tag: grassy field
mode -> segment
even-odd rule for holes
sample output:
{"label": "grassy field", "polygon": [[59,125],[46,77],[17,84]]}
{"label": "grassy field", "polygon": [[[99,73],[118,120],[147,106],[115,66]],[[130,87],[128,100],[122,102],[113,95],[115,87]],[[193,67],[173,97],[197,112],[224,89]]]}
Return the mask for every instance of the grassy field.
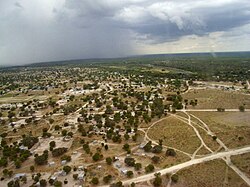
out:
{"label": "grassy field", "polygon": [[205,122],[216,135],[218,137],[230,148],[234,148],[246,145],[249,145],[250,139],[250,123],[249,125],[250,117],[250,113],[248,112],[240,113],[242,112],[225,112],[221,113],[217,112],[190,112],[193,114],[198,117]]}
{"label": "grassy field", "polygon": [[162,139],[164,145],[176,148],[189,153],[193,153],[199,146],[200,142],[192,128],[185,123],[171,116],[169,116],[169,117],[162,121],[158,123],[149,130],[148,136],[152,139],[157,140]]}
{"label": "grassy field", "polygon": [[215,109],[220,107],[223,108],[228,108],[228,109],[232,108],[236,108],[236,109],[240,106],[245,104],[245,108],[250,108],[250,95],[247,95],[239,93],[227,91],[224,91],[216,89],[202,89],[198,90],[191,90],[188,92],[183,94],[183,99],[193,100],[197,98],[198,102],[197,106],[193,107],[190,105],[188,105],[188,108],[193,109],[191,108],[203,109],[201,108],[208,109]]}
{"label": "grassy field", "polygon": [[206,187],[221,187],[225,186],[230,187],[246,187],[248,186],[239,176],[234,173],[234,171],[229,168],[228,167],[222,160],[214,160],[216,161],[212,161],[192,166],[192,167],[182,170],[177,173],[179,177],[179,180],[177,184],[176,184],[172,186],[179,187],[201,187],[199,186]]}
{"label": "grassy field", "polygon": [[245,154],[233,156],[231,158],[232,162],[242,171],[249,177],[250,177],[250,153],[247,153]]}

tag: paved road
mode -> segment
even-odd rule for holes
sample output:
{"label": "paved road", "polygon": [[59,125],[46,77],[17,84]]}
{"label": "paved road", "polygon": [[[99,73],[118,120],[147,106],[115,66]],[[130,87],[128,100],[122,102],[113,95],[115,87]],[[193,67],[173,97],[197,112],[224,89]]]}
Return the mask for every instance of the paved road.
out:
{"label": "paved road", "polygon": [[[217,153],[215,153],[205,156],[201,158],[197,158],[180,164],[167,168],[157,171],[157,173],[161,173],[161,175],[167,174],[168,173],[172,173],[181,169],[183,169],[191,166],[213,160],[223,158],[229,156],[238,155],[250,152],[250,146],[246,146],[248,147],[239,148]],[[135,178],[122,181],[124,185],[125,184],[131,184],[132,182],[137,183],[142,182],[156,178],[155,177],[155,173],[151,173],[149,174],[148,174]],[[244,180],[249,184],[250,184],[250,180],[247,178]],[[102,187],[107,187],[110,185],[106,185]]]}

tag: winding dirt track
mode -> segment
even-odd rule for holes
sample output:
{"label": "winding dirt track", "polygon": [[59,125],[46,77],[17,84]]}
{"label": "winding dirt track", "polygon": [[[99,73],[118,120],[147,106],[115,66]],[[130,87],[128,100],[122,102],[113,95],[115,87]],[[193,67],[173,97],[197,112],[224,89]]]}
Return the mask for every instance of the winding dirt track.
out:
{"label": "winding dirt track", "polygon": [[[188,155],[188,156],[192,159],[188,161],[174,166],[157,171],[157,173],[161,173],[161,175],[163,175],[169,173],[173,174],[180,170],[193,165],[198,164],[217,159],[221,159],[225,161],[228,166],[232,169],[250,186],[250,179],[231,162],[230,156],[243,154],[245,153],[249,153],[250,151],[250,146],[247,146],[242,148],[232,149],[228,149],[228,148],[218,137],[217,140],[218,144],[226,150],[223,152],[213,152],[205,143],[196,128],[192,124],[191,116],[201,122],[203,126],[199,127],[201,128],[207,132],[211,137],[214,133],[211,131],[206,123],[197,117],[191,114],[187,114],[187,110],[182,110],[187,116],[189,118],[183,118],[183,117],[171,114],[172,115],[178,119],[181,120],[186,123],[193,128],[198,138],[200,139],[201,143],[200,147],[192,154],[194,155],[187,154],[187,153],[180,150],[176,150]],[[131,184],[132,182],[137,183],[147,181],[155,178],[155,173],[151,173],[149,174],[143,175],[135,178],[122,181],[125,185]],[[148,140],[152,141],[153,145],[158,143],[148,137],[148,133],[151,128],[159,122],[167,118],[165,117],[153,123],[148,127],[146,131],[142,130],[145,134],[144,141]],[[203,146],[212,153],[208,154],[200,158],[195,158],[196,154],[201,147],[204,147]],[[206,110],[202,110],[205,111],[214,111],[210,109]],[[233,109],[233,111],[238,111],[240,110]],[[171,181],[168,185],[169,186],[171,185]]]}

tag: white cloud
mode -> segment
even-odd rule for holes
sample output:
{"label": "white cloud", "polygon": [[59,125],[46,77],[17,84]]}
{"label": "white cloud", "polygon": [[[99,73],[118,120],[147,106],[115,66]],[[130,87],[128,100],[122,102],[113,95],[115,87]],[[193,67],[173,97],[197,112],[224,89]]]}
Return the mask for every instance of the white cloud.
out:
{"label": "white cloud", "polygon": [[7,1],[0,1],[0,10],[1,14],[0,21],[0,64],[21,64],[39,61],[96,57],[110,57],[125,56],[140,53],[150,53],[187,52],[217,50],[250,50],[250,45],[249,41],[250,5],[249,0],[212,0],[208,1],[200,0],[126,0],[95,0],[80,0],[76,1],[72,0],[44,0],[40,1],[20,0],[9,0]]}

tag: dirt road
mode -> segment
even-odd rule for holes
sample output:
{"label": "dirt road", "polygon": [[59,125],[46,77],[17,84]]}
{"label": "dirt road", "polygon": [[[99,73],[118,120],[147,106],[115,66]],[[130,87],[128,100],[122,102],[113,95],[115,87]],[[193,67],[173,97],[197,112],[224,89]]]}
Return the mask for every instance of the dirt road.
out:
{"label": "dirt road", "polygon": [[[183,169],[189,167],[193,165],[202,163],[213,160],[223,158],[229,156],[238,155],[250,152],[250,146],[246,147],[231,150],[217,153],[215,153],[205,156],[201,158],[197,158],[180,164],[167,168],[157,171],[157,173],[161,173],[161,175],[167,174],[168,173],[172,173],[181,169]],[[124,185],[129,184],[133,183],[131,182],[137,183],[142,182],[156,178],[155,177],[155,173],[151,173],[149,174],[148,174],[135,178],[122,181]],[[250,181],[247,177],[245,180],[248,185],[250,185]],[[110,185],[106,185],[102,187],[107,187]]]}

